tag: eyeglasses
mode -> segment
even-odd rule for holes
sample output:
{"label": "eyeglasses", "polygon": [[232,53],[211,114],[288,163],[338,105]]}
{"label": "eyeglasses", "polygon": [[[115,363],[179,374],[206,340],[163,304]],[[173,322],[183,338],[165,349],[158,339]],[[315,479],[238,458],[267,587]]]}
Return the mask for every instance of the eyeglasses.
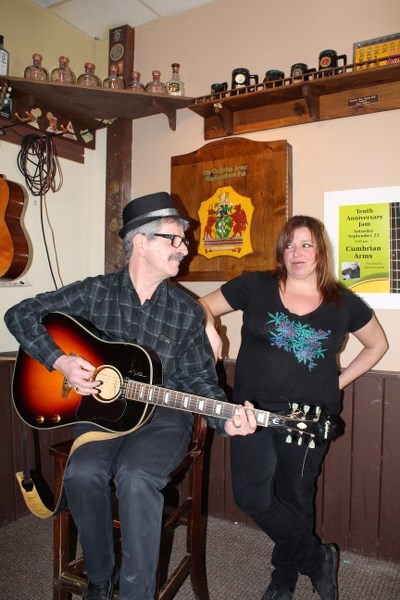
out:
{"label": "eyeglasses", "polygon": [[169,239],[171,244],[174,248],[178,248],[180,247],[183,242],[187,248],[189,245],[189,241],[188,239],[178,235],[173,234],[161,233],[155,233],[154,232],[153,237],[161,237],[167,239]]}

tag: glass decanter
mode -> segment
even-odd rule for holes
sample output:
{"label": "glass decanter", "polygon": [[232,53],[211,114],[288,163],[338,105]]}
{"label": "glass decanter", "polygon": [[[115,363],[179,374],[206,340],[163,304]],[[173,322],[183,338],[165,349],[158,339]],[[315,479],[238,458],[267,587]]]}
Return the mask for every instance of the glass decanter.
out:
{"label": "glass decanter", "polygon": [[158,70],[152,70],[152,77],[153,77],[152,81],[148,82],[145,87],[145,91],[150,93],[157,94],[167,94],[167,89],[164,83],[160,81],[161,72]]}
{"label": "glass decanter", "polygon": [[94,87],[101,86],[101,81],[98,76],[94,74],[95,66],[93,63],[87,62],[84,65],[84,72],[79,76],[77,80],[77,84],[84,86],[90,87]]}
{"label": "glass decanter", "polygon": [[48,81],[49,79],[48,71],[42,66],[42,56],[36,53],[32,55],[32,65],[26,67],[24,73],[24,77],[29,79],[38,80]]}
{"label": "glass decanter", "polygon": [[172,66],[172,73],[171,80],[166,83],[167,91],[169,95],[178,96],[184,96],[184,84],[181,80],[179,70],[181,65],[177,63],[172,63],[171,68]]}
{"label": "glass decanter", "polygon": [[117,65],[111,65],[110,70],[110,75],[104,79],[103,83],[103,87],[107,88],[118,89],[124,89],[125,85],[124,81],[122,77],[118,75],[118,69]]}
{"label": "glass decanter", "polygon": [[64,56],[59,56],[59,67],[53,69],[50,75],[50,81],[64,83],[75,83],[76,79],[75,75],[69,66],[69,59]]}
{"label": "glass decanter", "polygon": [[142,93],[146,90],[145,89],[144,85],[140,82],[141,73],[137,71],[133,71],[132,74],[132,81],[127,85],[127,89],[128,89],[133,92],[138,93]]}

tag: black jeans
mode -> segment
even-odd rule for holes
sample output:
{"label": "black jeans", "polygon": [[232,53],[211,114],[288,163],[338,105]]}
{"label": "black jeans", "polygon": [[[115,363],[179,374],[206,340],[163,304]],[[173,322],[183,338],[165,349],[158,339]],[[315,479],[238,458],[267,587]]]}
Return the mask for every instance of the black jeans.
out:
{"label": "black jeans", "polygon": [[65,473],[65,487],[73,517],[78,529],[88,576],[93,583],[103,583],[111,576],[115,563],[110,498],[110,481],[113,477],[119,504],[119,513],[121,524],[122,554],[119,588],[119,600],[153,600],[155,595],[163,505],[163,496],[161,491],[169,481],[169,474],[181,461],[187,450],[191,435],[191,416],[175,410],[159,407],[149,423],[131,434],[111,440],[92,442],[82,446],[75,451]]}
{"label": "black jeans", "polygon": [[308,449],[307,443],[299,446],[294,442],[290,444],[286,443],[286,435],[271,428],[261,428],[253,435],[243,437],[239,436],[231,438],[231,460],[233,491],[237,505],[275,542],[272,558],[272,563],[275,568],[273,579],[279,583],[292,586],[296,584],[298,573],[313,576],[320,567],[318,563],[319,542],[314,533],[314,511],[315,483],[329,445],[325,443],[313,449]]}

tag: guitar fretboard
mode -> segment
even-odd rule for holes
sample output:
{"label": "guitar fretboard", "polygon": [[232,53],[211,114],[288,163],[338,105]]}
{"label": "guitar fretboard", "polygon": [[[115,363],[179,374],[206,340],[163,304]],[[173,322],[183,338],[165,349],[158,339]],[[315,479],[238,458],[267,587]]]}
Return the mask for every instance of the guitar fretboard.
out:
{"label": "guitar fretboard", "polygon": [[[124,392],[125,397],[132,400],[138,400],[153,405],[168,407],[202,415],[225,419],[232,418],[238,411],[235,404],[178,391],[170,390],[162,387],[145,384],[132,380],[127,380]],[[271,418],[278,419],[276,425],[285,426],[285,419],[278,415],[274,415],[270,412],[258,409],[254,409],[256,420],[259,426],[267,427],[271,425]]]}

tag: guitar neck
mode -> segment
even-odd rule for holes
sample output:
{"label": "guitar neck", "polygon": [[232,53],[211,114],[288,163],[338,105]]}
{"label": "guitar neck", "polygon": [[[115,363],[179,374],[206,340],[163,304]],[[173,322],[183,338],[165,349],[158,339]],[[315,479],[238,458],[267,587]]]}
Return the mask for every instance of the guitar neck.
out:
{"label": "guitar neck", "polygon": [[[124,397],[130,400],[136,400],[153,405],[168,407],[206,416],[227,419],[231,418],[238,413],[238,408],[235,404],[191,394],[142,383],[129,379],[126,383],[126,387]],[[283,425],[284,419],[267,411],[253,408],[256,419],[258,425],[265,427],[271,426],[271,418],[277,419],[281,422],[275,424]]]}

